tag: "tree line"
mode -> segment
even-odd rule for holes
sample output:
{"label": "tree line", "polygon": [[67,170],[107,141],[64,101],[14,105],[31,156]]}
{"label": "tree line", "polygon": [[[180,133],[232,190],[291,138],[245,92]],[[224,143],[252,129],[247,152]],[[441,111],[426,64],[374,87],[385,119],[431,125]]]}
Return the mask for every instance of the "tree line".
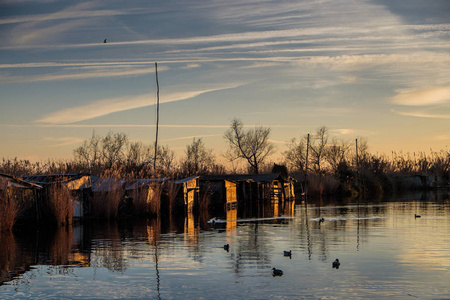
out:
{"label": "tree line", "polygon": [[[96,175],[114,172],[128,178],[175,177],[209,174],[240,173],[256,174],[270,172],[274,162],[271,157],[277,151],[270,139],[271,128],[260,126],[245,128],[242,120],[234,118],[223,137],[228,147],[223,156],[232,165],[240,161],[244,163],[244,169],[234,168],[232,170],[219,163],[212,150],[207,148],[202,138],[195,138],[186,147],[183,155],[177,159],[174,152],[168,146],[158,145],[155,152],[155,145],[146,145],[138,141],[132,142],[125,133],[108,132],[105,136],[100,136],[94,131],[91,137],[85,140],[73,150],[73,159],[64,161],[51,160],[33,163],[27,160],[13,159],[4,159],[0,163],[0,172],[17,176],[33,174],[61,174],[87,172]],[[314,190],[314,181],[319,194],[327,193],[327,187],[336,193],[342,190],[349,192],[353,189],[359,189],[363,182],[367,188],[374,190],[393,190],[400,184],[395,182],[397,177],[408,175],[422,175],[433,176],[435,185],[447,185],[449,181],[450,157],[449,150],[432,151],[430,154],[393,152],[389,155],[383,154],[370,154],[366,139],[348,140],[331,135],[327,127],[321,126],[312,133],[289,141],[286,151],[282,152],[282,160],[275,163],[285,166],[291,175],[301,181],[310,180],[310,188]]]}

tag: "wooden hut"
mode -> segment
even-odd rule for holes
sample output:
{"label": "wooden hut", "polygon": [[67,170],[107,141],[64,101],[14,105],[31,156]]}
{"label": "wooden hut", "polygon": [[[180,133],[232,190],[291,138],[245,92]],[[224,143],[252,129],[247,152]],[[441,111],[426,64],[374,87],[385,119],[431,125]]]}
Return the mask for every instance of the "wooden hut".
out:
{"label": "wooden hut", "polygon": [[132,213],[135,215],[161,215],[162,203],[161,198],[165,182],[169,182],[169,178],[157,178],[155,179],[139,179],[132,182],[125,190],[125,197],[121,205],[120,212],[123,213]]}
{"label": "wooden hut", "polygon": [[42,201],[41,205],[44,203],[49,203],[49,197],[51,197],[51,190],[57,189],[60,194],[67,192],[70,196],[72,208],[72,217],[83,217],[88,209],[89,193],[91,186],[91,178],[90,174],[84,173],[78,173],[76,174],[63,174],[41,175],[33,175],[23,176],[22,178],[30,182],[43,186],[44,188],[40,195],[39,199]]}
{"label": "wooden hut", "polygon": [[263,211],[263,204],[274,204],[284,206],[285,201],[292,201],[295,199],[294,188],[294,179],[279,173],[272,173],[268,174],[261,174],[253,175],[249,174],[237,175],[226,175],[204,176],[200,178],[202,188],[207,188],[211,190],[212,195],[216,194],[212,203],[217,203],[217,201],[229,209],[237,206],[241,215],[253,215]]}
{"label": "wooden hut", "polygon": [[224,207],[227,210],[232,209],[237,207],[237,183],[238,182],[226,179],[223,175],[206,175],[200,177],[200,189],[209,195],[210,199],[210,208],[212,212],[219,211],[223,211]]}
{"label": "wooden hut", "polygon": [[199,192],[199,176],[194,176],[178,180],[175,180],[174,183],[175,186],[178,191],[177,196],[177,200],[183,200],[185,210],[189,211],[193,211],[198,204]]}
{"label": "wooden hut", "polygon": [[91,189],[92,193],[90,204],[91,206],[90,210],[92,216],[99,218],[108,219],[115,218],[119,216],[119,205],[121,201],[125,194],[125,189],[127,181],[123,179],[109,178],[103,178],[92,176],[91,181],[92,188]]}
{"label": "wooden hut", "polygon": [[42,189],[42,186],[24,180],[7,174],[0,174],[0,231],[5,230],[10,230],[14,224],[19,219],[36,219],[37,217],[36,207],[37,195],[37,191]]}

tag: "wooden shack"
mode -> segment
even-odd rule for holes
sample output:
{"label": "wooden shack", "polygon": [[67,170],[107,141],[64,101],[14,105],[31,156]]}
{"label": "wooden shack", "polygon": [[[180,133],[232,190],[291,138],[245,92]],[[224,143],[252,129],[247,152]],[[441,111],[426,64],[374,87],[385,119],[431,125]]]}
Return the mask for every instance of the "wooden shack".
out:
{"label": "wooden shack", "polygon": [[91,187],[91,178],[90,174],[84,173],[78,173],[76,174],[63,174],[41,175],[31,175],[23,176],[22,178],[32,183],[40,185],[44,188],[40,194],[39,200],[40,198],[44,203],[48,202],[49,192],[51,188],[57,185],[60,190],[67,189],[71,198],[73,217],[83,217],[86,212],[88,205],[89,197],[88,193]]}
{"label": "wooden shack", "polygon": [[231,209],[237,206],[240,215],[253,215],[262,212],[264,204],[273,204],[283,208],[286,201],[291,201],[295,200],[294,185],[295,180],[293,178],[284,176],[279,173],[272,173],[268,174],[261,174],[253,175],[249,174],[235,175],[226,175],[204,176],[200,178],[202,188],[209,189],[212,199],[211,203],[219,203],[226,209]]}
{"label": "wooden shack", "polygon": [[91,184],[92,186],[91,191],[90,212],[92,216],[99,218],[105,219],[109,219],[118,217],[119,213],[119,205],[121,200],[125,194],[125,189],[127,181],[123,179],[109,178],[103,178],[92,176],[91,179]]}
{"label": "wooden shack", "polygon": [[223,175],[206,175],[200,177],[200,189],[206,194],[210,197],[210,210],[213,212],[223,212],[224,208],[227,210],[232,209],[237,207],[237,182],[230,180],[226,179]]}
{"label": "wooden shack", "polygon": [[177,188],[178,192],[176,198],[183,201],[185,210],[189,212],[194,210],[198,204],[199,192],[199,176],[192,176],[194,177],[189,177],[182,179],[174,181],[174,184]]}
{"label": "wooden shack", "polygon": [[29,182],[17,177],[5,174],[0,174],[0,231],[5,230],[10,230],[17,220],[26,219],[35,219],[37,216],[36,210],[37,192],[38,190],[42,189],[42,186]]}
{"label": "wooden shack", "polygon": [[164,184],[170,180],[167,178],[157,178],[153,179],[139,179],[132,182],[125,190],[125,196],[124,203],[120,206],[124,208],[120,211],[129,211],[131,206],[132,213],[135,215],[161,215],[161,210],[165,208],[162,205],[161,197],[163,192]]}

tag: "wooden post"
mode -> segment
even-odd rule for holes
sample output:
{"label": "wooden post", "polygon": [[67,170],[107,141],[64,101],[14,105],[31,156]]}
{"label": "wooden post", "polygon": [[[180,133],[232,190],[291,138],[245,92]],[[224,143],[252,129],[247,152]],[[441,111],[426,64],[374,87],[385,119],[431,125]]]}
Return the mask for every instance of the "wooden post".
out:
{"label": "wooden post", "polygon": [[159,122],[159,84],[158,77],[157,64],[155,61],[156,84],[157,90],[157,110],[156,129],[155,150],[155,152],[153,168],[154,172],[156,169],[157,151],[158,144],[158,140]]}

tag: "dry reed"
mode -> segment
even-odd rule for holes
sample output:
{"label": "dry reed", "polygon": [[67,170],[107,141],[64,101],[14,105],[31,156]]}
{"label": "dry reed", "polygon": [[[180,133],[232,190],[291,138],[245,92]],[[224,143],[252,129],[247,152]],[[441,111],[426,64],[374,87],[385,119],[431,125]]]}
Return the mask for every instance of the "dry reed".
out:
{"label": "dry reed", "polygon": [[73,215],[73,209],[72,200],[69,189],[64,185],[60,183],[53,183],[48,189],[48,198],[49,212],[51,217],[55,220],[58,225],[67,225],[72,223]]}
{"label": "dry reed", "polygon": [[5,231],[10,231],[13,227],[19,213],[19,209],[15,199],[13,191],[4,190],[0,190],[0,232]]}

